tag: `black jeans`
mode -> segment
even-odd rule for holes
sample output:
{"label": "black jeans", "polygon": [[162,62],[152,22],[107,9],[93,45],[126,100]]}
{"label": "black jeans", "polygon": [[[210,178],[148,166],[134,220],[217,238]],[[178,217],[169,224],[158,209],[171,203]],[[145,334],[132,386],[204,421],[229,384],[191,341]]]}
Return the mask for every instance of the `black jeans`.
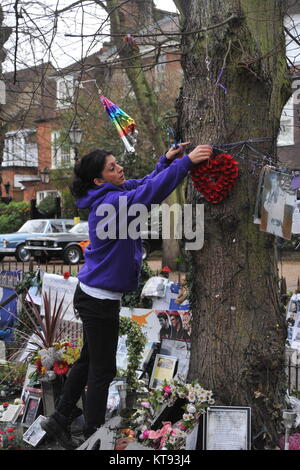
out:
{"label": "black jeans", "polygon": [[118,341],[119,327],[119,319],[120,301],[116,300],[103,300],[94,298],[84,293],[78,285],[74,295],[74,309],[78,312],[83,324],[83,347],[79,359],[75,362],[70,371],[63,389],[63,394],[57,407],[57,411],[66,417],[70,416],[86,385],[87,385],[85,416],[85,422],[86,428],[93,428],[98,427],[104,423],[107,403],[108,391],[109,386],[116,373],[116,353]]}

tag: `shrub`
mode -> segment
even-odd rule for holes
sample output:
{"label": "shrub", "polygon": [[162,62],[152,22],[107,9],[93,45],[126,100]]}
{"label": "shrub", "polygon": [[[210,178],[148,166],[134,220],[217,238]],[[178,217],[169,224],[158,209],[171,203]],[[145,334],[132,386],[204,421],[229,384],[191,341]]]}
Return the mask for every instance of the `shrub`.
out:
{"label": "shrub", "polygon": [[0,203],[0,233],[12,233],[18,230],[30,217],[30,204],[23,201],[19,202],[13,202],[9,204],[4,204]]}

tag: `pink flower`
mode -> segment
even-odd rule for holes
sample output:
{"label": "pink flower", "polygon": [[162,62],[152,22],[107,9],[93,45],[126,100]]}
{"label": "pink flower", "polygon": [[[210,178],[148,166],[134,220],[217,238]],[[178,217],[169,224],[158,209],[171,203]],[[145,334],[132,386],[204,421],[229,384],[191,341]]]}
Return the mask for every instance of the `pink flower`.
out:
{"label": "pink flower", "polygon": [[148,439],[149,437],[150,432],[149,430],[145,430],[141,435],[140,438],[143,439]]}
{"label": "pink flower", "polygon": [[164,386],[163,389],[163,393],[164,397],[166,397],[167,398],[170,394],[171,396],[172,391],[170,386],[168,385],[166,386]]}
{"label": "pink flower", "polygon": [[150,406],[150,402],[146,401],[142,401],[144,402],[141,402],[141,406],[145,408],[149,409],[151,405]]}
{"label": "pink flower", "polygon": [[[300,450],[300,434],[298,433],[296,433],[289,436],[289,450]],[[284,436],[281,436],[279,440],[279,445],[280,449],[284,450]]]}
{"label": "pink flower", "polygon": [[186,431],[187,427],[184,425],[182,421],[177,421],[179,422],[175,423],[175,427],[182,431]]}

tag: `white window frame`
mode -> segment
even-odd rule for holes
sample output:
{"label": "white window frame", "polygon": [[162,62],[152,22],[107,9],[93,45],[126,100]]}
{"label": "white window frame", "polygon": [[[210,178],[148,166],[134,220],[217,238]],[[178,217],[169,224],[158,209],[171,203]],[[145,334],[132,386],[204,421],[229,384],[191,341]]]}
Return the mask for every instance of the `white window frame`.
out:
{"label": "white window frame", "polygon": [[[300,65],[300,47],[286,32],[286,54],[290,61],[295,65]],[[299,38],[300,34],[300,13],[296,13],[285,17],[284,22],[285,27],[287,28],[294,37]]]}
{"label": "white window frame", "polygon": [[277,144],[279,147],[283,146],[287,146],[294,145],[295,142],[294,137],[294,93],[289,99],[285,105],[283,109],[280,121],[280,131],[278,135]]}
{"label": "white window frame", "polygon": [[[51,136],[51,160],[52,166],[51,164],[52,169],[69,168],[72,164],[72,162],[74,158],[74,149],[70,147],[69,153],[66,152],[62,145],[56,145],[56,141],[60,138],[61,134],[61,131],[57,130],[56,131],[52,131]],[[70,158],[65,157],[68,155],[69,157]]]}
{"label": "white window frame", "polygon": [[33,134],[36,133],[36,129],[22,129],[20,130],[7,132],[5,135],[2,166],[5,167],[17,166],[32,167],[38,167],[38,147],[36,142],[32,143],[27,141],[28,137]]}
{"label": "white window frame", "polygon": [[67,75],[56,80],[57,94],[56,93],[57,99],[57,108],[61,109],[65,109],[70,107],[72,104],[73,99],[75,90],[74,76],[72,75]]}

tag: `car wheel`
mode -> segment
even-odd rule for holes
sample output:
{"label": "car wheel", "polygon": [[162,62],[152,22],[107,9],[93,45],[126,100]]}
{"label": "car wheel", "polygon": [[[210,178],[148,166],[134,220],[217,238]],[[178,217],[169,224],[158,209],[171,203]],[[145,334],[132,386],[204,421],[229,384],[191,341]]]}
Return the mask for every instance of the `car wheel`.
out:
{"label": "car wheel", "polygon": [[142,260],[145,260],[148,256],[150,252],[150,247],[148,243],[144,241],[142,241]]}
{"label": "car wheel", "polygon": [[63,259],[66,264],[78,264],[80,261],[82,257],[82,252],[81,247],[73,245],[75,246],[70,246],[67,248],[65,250],[63,254]]}
{"label": "car wheel", "polygon": [[16,248],[15,257],[18,260],[16,261],[25,262],[29,261],[30,257],[31,256],[29,251],[28,250],[24,248],[24,244],[21,244]]}

